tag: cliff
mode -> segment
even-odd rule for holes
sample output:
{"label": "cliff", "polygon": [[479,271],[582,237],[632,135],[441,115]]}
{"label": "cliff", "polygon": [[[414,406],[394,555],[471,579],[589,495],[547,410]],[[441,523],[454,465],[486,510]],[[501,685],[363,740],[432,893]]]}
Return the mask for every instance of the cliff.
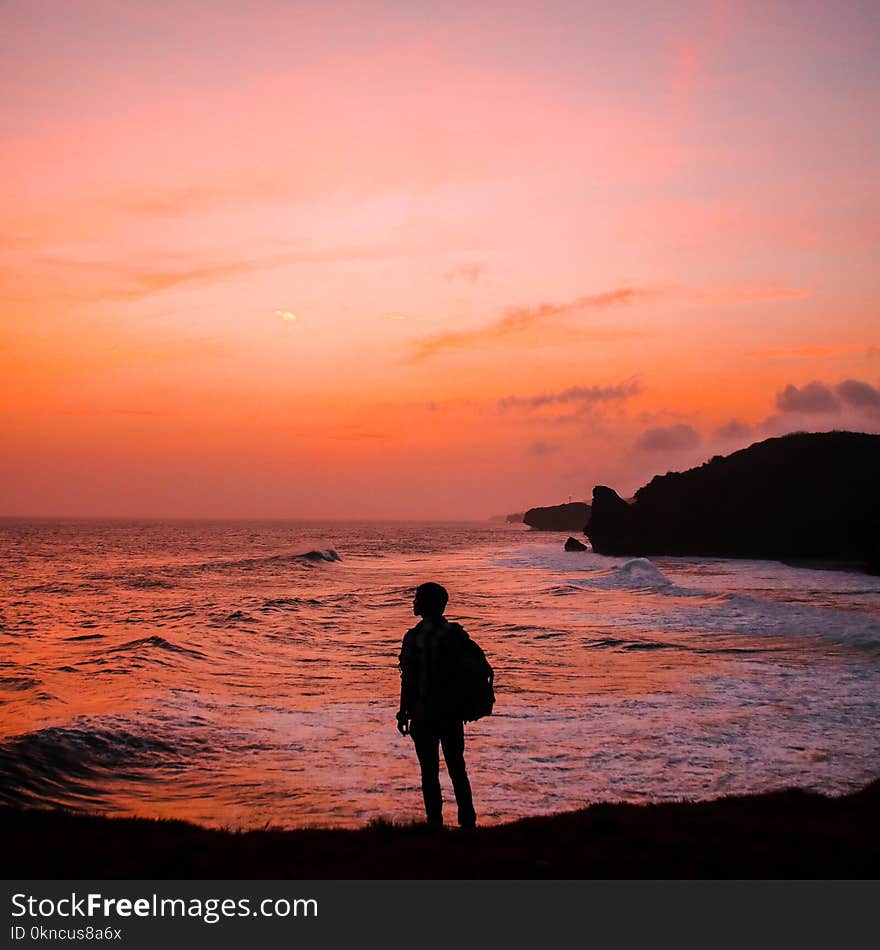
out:
{"label": "cliff", "polygon": [[786,559],[799,558],[857,561],[877,570],[880,564],[880,436],[858,432],[799,433],[766,440],[725,457],[717,456],[700,467],[656,477],[637,492],[631,505],[606,486],[594,488],[592,514],[586,532],[596,552],[615,555],[666,555],[731,556]]}
{"label": "cliff", "polygon": [[522,519],[524,523],[537,530],[552,531],[574,531],[583,532],[590,518],[591,506],[582,502],[574,502],[555,506],[531,508],[524,514]]}

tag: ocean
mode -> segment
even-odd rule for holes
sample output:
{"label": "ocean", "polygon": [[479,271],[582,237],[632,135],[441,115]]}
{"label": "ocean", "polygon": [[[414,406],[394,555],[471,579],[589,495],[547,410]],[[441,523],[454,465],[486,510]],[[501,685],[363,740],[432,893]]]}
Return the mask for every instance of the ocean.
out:
{"label": "ocean", "polygon": [[460,622],[484,649],[496,671],[496,713],[467,727],[467,756],[479,819],[484,824],[579,807],[591,802],[699,799],[795,786],[836,793],[855,789],[880,775],[880,577],[749,560],[608,557],[562,550],[565,534],[529,532],[522,524],[15,520],[0,522],[0,803],[185,819],[216,827],[358,826],[372,819],[416,820],[423,816],[414,749],[394,728],[400,682],[396,660],[402,635],[412,624],[412,588],[427,579],[442,582],[452,595],[447,616]]}

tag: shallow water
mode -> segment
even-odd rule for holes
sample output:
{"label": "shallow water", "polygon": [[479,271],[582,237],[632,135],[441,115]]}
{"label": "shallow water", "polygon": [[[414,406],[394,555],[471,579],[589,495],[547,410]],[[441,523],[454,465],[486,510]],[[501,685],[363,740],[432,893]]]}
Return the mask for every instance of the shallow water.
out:
{"label": "shallow water", "polygon": [[837,792],[855,788],[880,774],[880,578],[755,561],[611,558],[561,550],[565,535],[530,533],[521,526],[474,524],[22,521],[0,520],[0,800],[153,816],[175,816],[221,826],[355,825],[376,817],[417,818],[421,809],[414,749],[395,729],[399,640],[413,621],[410,608],[414,584],[433,578],[446,584],[453,598],[447,615],[461,622],[484,648],[496,670],[497,713],[468,727],[468,760],[482,823],[581,806],[588,801],[697,798],[795,785]]}

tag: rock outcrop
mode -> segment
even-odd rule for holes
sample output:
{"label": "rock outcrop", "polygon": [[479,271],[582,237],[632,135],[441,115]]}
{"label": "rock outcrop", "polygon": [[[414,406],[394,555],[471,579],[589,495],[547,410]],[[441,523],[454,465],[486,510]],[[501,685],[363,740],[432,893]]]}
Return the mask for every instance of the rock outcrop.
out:
{"label": "rock outcrop", "polygon": [[524,523],[537,530],[554,531],[572,531],[583,532],[590,518],[590,506],[582,502],[574,502],[555,506],[543,507],[529,509],[524,515],[522,519]]}
{"label": "rock outcrop", "polygon": [[606,486],[594,488],[591,519],[585,531],[597,553],[617,555],[657,555],[734,556],[783,559],[802,558],[857,561],[880,569],[880,436],[848,432],[802,433],[766,440],[725,457],[718,456],[698,468],[656,477],[637,492],[631,505]]}
{"label": "rock outcrop", "polygon": [[564,551],[586,551],[588,547],[578,540],[570,536],[569,536],[564,545]]}

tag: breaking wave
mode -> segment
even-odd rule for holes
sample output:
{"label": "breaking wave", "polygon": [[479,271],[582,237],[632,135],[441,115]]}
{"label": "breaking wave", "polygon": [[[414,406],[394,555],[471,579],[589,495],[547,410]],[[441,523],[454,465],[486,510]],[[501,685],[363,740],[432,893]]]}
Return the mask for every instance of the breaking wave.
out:
{"label": "breaking wave", "polygon": [[621,565],[598,571],[588,578],[578,578],[577,582],[578,586],[609,590],[619,590],[658,589],[672,587],[672,581],[650,561],[644,558],[636,558]]}

